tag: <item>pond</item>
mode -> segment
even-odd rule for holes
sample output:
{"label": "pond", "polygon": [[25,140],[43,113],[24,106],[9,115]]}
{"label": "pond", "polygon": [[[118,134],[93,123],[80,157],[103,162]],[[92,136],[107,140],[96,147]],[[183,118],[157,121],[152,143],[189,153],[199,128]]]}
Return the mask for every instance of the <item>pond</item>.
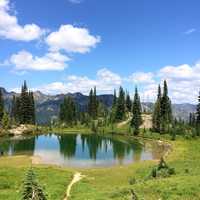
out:
{"label": "pond", "polygon": [[26,137],[15,139],[4,139],[6,138],[0,140],[0,150],[4,156],[23,155],[35,156],[40,158],[40,162],[44,164],[55,164],[60,166],[79,167],[83,168],[94,167],[101,167],[117,165],[123,165],[144,160],[158,159],[162,156],[165,151],[165,145],[160,146],[156,143],[141,141],[134,139],[127,138],[118,136],[103,136],[97,135],[71,134],[65,135],[49,134],[47,135],[43,135],[31,137]]}

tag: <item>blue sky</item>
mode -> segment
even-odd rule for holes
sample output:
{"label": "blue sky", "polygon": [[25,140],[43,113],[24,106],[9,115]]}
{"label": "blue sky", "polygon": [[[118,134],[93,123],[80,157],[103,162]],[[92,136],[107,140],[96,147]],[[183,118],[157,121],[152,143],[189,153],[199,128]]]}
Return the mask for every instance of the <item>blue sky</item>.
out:
{"label": "blue sky", "polygon": [[139,88],[142,100],[154,100],[158,83],[167,78],[169,85],[171,98],[175,102],[194,102],[198,92],[200,84],[200,14],[199,10],[200,4],[198,0],[185,1],[177,0],[162,1],[158,0],[108,0],[40,0],[0,0],[0,85],[9,90],[17,90],[25,79],[33,90],[40,90],[46,93],[63,93],[79,91],[86,94],[90,88],[96,85],[99,93],[110,93],[121,85],[133,92],[136,84]]}

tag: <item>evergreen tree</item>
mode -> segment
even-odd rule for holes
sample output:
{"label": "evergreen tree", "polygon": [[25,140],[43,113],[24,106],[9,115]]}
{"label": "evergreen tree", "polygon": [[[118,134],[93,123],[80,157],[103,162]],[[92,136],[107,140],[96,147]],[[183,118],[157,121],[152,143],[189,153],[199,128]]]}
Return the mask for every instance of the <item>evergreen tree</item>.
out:
{"label": "evergreen tree", "polygon": [[96,93],[96,88],[95,86],[93,91],[93,89],[90,90],[89,97],[88,108],[88,112],[90,116],[92,119],[96,119],[98,115],[98,106],[99,104]]}
{"label": "evergreen tree", "polygon": [[96,87],[94,87],[93,100],[93,119],[96,119],[98,115],[98,106],[99,104],[96,93]]}
{"label": "evergreen tree", "polygon": [[132,102],[129,94],[127,91],[126,96],[126,108],[128,112],[131,112],[132,108]]}
{"label": "evergreen tree", "polygon": [[125,117],[126,112],[125,97],[125,93],[122,87],[120,87],[119,90],[119,97],[117,99],[116,110],[115,117],[115,121],[120,121],[124,119]]}
{"label": "evergreen tree", "polygon": [[66,98],[64,98],[64,102],[60,104],[59,118],[61,122],[64,122],[65,120],[65,106],[64,106],[66,103],[65,104]]}
{"label": "evergreen tree", "polygon": [[29,169],[26,175],[26,178],[24,182],[23,187],[22,200],[47,200],[47,198],[41,187],[38,183],[36,179],[35,173],[34,172],[32,168],[30,169]]}
{"label": "evergreen tree", "polygon": [[10,115],[12,120],[15,120],[16,116],[16,99],[15,95],[13,95],[12,102],[11,111]]}
{"label": "evergreen tree", "polygon": [[70,96],[66,97],[65,97],[63,102],[60,106],[60,111],[59,115],[60,121],[65,123],[71,126],[72,125],[75,123],[76,123],[76,108],[75,104],[73,100]]}
{"label": "evergreen tree", "polygon": [[114,89],[114,94],[112,107],[115,107],[117,103],[116,89]]}
{"label": "evergreen tree", "polygon": [[199,91],[198,101],[196,115],[196,122],[197,126],[200,126],[200,93]]}
{"label": "evergreen tree", "polygon": [[21,98],[20,97],[16,97],[15,100],[15,106],[14,104],[15,108],[15,121],[18,123],[22,122],[21,121]]}
{"label": "evergreen tree", "polygon": [[31,123],[31,119],[30,112],[31,108],[30,103],[30,98],[26,82],[25,80],[21,90],[20,103],[21,104],[20,107],[20,123],[23,124],[27,124]]}
{"label": "evergreen tree", "polygon": [[171,101],[169,97],[168,96],[168,89],[166,79],[164,82],[163,95],[161,99],[161,126],[162,132],[169,131],[169,127],[172,121],[172,114]]}
{"label": "evergreen tree", "polygon": [[189,116],[189,125],[191,126],[195,126],[196,120],[195,113],[190,113]]}
{"label": "evergreen tree", "polygon": [[160,132],[161,128],[161,88],[159,84],[158,89],[158,93],[156,102],[154,107],[153,116],[153,130],[158,131],[156,132]]}
{"label": "evergreen tree", "polygon": [[33,92],[28,91],[28,90],[26,82],[25,80],[24,83],[22,86],[21,93],[19,97],[13,96],[11,111],[10,116],[11,114],[11,118],[15,120],[17,123],[24,124],[35,124],[35,104],[34,99]]}
{"label": "evergreen tree", "polygon": [[4,113],[4,103],[2,91],[0,88],[0,121],[1,123]]}
{"label": "evergreen tree", "polygon": [[89,95],[88,109],[88,113],[92,118],[93,112],[93,89],[91,89]]}
{"label": "evergreen tree", "polygon": [[10,121],[8,113],[4,111],[4,112],[2,120],[2,127],[7,130],[8,129],[10,125]]}
{"label": "evergreen tree", "polygon": [[109,121],[110,123],[114,123],[115,121],[116,113],[117,99],[116,90],[114,89],[113,101],[112,106],[109,117]]}
{"label": "evergreen tree", "polygon": [[30,107],[29,113],[30,117],[30,120],[31,124],[35,124],[36,117],[35,114],[35,104],[33,92],[29,92],[29,99],[30,103],[29,101]]}
{"label": "evergreen tree", "polygon": [[135,93],[133,103],[132,112],[133,116],[131,121],[131,125],[134,129],[134,135],[138,135],[139,133],[139,128],[142,123],[141,108],[141,104],[140,99],[137,88],[135,88]]}

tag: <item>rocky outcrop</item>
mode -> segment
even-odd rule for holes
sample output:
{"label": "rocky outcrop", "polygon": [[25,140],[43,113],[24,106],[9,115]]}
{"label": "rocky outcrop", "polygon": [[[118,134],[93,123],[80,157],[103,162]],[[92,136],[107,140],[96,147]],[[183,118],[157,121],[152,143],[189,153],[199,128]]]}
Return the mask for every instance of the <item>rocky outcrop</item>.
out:
{"label": "rocky outcrop", "polygon": [[19,126],[8,130],[8,134],[10,135],[19,136],[17,135],[31,134],[35,132],[36,131],[36,127],[33,125],[23,125],[23,124]]}

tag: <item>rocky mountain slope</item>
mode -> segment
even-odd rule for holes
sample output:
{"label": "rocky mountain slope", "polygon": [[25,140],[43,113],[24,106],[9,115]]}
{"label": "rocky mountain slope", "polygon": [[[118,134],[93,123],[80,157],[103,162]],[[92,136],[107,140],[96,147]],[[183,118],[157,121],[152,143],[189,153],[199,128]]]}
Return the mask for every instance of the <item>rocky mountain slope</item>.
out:
{"label": "rocky mountain slope", "polygon": [[[37,92],[34,92],[34,96],[36,104],[36,113],[37,123],[43,124],[45,123],[49,123],[52,119],[57,117],[59,112],[59,106],[63,100],[65,96],[71,96],[74,100],[80,110],[84,111],[88,108],[87,107],[89,97],[80,93],[72,93],[64,94],[52,95],[48,95],[44,94],[39,91],[35,91]],[[192,104],[186,103],[184,104],[173,104],[173,114],[175,117],[180,118],[187,120],[190,112],[195,112],[196,108],[196,106]],[[13,92],[9,92],[4,89],[5,88],[0,88],[3,94],[5,101],[7,110],[8,109],[9,110],[11,106],[11,103],[13,95],[18,95],[17,93]],[[98,98],[101,102],[109,108],[112,104],[113,99],[113,95],[99,95]],[[143,109],[144,107],[147,111],[151,111],[153,110],[153,106],[154,104],[149,102],[145,102],[144,104],[143,102]]]}

